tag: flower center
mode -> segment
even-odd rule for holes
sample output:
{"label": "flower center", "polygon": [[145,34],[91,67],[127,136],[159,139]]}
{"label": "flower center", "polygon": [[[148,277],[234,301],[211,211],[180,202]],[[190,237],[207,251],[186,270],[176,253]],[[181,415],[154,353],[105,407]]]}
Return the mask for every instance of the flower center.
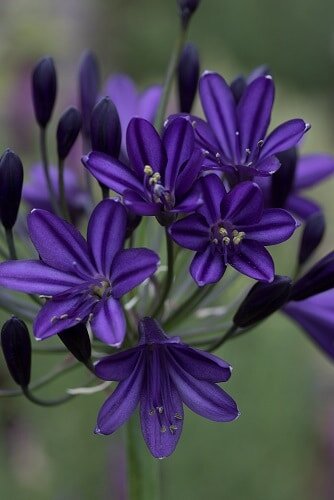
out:
{"label": "flower center", "polygon": [[211,242],[216,245],[221,245],[219,246],[227,247],[231,245],[235,247],[239,245],[245,237],[246,233],[242,231],[239,231],[235,228],[227,221],[226,222],[222,222],[215,225],[211,227]]}
{"label": "flower center", "polygon": [[175,202],[174,197],[171,192],[166,189],[161,182],[161,176],[159,172],[155,172],[150,165],[145,165],[144,169],[145,177],[145,184],[148,191],[151,197],[153,202],[162,204],[165,210],[169,210],[173,208]]}
{"label": "flower center", "polygon": [[92,286],[91,290],[93,295],[97,296],[97,297],[102,299],[105,296],[106,292],[108,296],[112,290],[107,290],[111,288],[110,282],[106,280],[104,280],[98,285],[96,285]]}

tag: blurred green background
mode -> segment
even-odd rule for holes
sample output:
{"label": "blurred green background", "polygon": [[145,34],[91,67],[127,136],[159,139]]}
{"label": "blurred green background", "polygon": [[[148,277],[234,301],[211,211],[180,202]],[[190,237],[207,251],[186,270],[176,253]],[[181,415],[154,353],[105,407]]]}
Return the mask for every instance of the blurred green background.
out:
{"label": "blurred green background", "polygon": [[[194,499],[279,500],[333,499],[334,439],[334,368],[287,319],[277,314],[248,336],[226,346],[220,354],[234,366],[233,378],[225,387],[238,402],[242,415],[238,421],[224,425],[208,422],[188,412],[182,438],[174,455],[160,464],[165,492],[164,500]],[[65,103],[76,103],[76,76],[79,57],[84,47],[95,50],[101,62],[104,77],[115,71],[128,71],[141,85],[161,81],[177,29],[176,1],[150,0],[1,0],[0,7],[0,137],[1,149],[11,146],[23,157],[26,166],[36,160],[37,131],[32,121],[32,109],[29,99],[29,73],[35,61],[46,53],[54,56],[59,72],[60,95],[55,116],[59,115]],[[247,0],[203,0],[191,26],[190,37],[200,48],[202,69],[219,70],[228,80],[264,62],[271,67],[277,83],[277,98],[272,123],[300,116],[313,125],[302,150],[334,152],[333,86],[334,82],[334,3],[328,0]],[[96,437],[92,434],[98,409],[106,395],[99,394],[92,397],[82,396],[63,407],[52,409],[39,408],[22,399],[0,399],[0,490],[2,499],[68,500],[123,499],[114,487],[121,478],[123,455],[120,439],[122,432],[109,438]],[[298,237],[277,253],[279,273],[292,271]],[[314,190],[314,196],[321,200],[329,217],[333,214],[333,179]],[[67,376],[49,389],[55,393],[62,387],[74,387],[84,379],[80,372],[74,377]],[[57,358],[39,355],[35,369],[36,374],[41,373],[57,362]],[[318,252],[319,257],[333,247],[333,227],[329,222],[326,238]],[[1,385],[7,387],[9,383],[2,360]]]}

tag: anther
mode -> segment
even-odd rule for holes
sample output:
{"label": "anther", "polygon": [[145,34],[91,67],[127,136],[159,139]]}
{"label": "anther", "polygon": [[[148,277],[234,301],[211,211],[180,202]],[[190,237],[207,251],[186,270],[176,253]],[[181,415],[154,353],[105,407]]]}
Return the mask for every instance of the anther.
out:
{"label": "anther", "polygon": [[178,429],[178,427],[174,425],[170,425],[169,428],[172,434],[173,433]]}
{"label": "anther", "polygon": [[145,165],[144,169],[144,173],[149,176],[152,176],[153,172],[153,170],[151,166],[149,165]]}
{"label": "anther", "polygon": [[88,317],[88,322],[92,321],[93,317],[93,313],[90,313]]}
{"label": "anther", "polygon": [[168,430],[167,429],[165,425],[164,424],[161,428],[161,432],[164,433]]}
{"label": "anther", "polygon": [[39,295],[40,300],[41,299],[47,299],[45,300],[50,299],[54,298],[52,296],[52,295]]}
{"label": "anther", "polygon": [[67,319],[68,318],[68,314],[62,314],[59,319],[62,320]]}
{"label": "anther", "polygon": [[215,244],[218,244],[219,242],[217,238],[215,238],[211,241]]}
{"label": "anther", "polygon": [[248,148],[246,148],[245,151],[249,156],[251,154],[251,150]]}
{"label": "anther", "polygon": [[176,413],[175,416],[175,418],[179,420],[183,420],[182,414],[181,416],[179,413]]}
{"label": "anther", "polygon": [[152,416],[155,414],[155,409],[153,408],[149,411],[149,415]]}
{"label": "anther", "polygon": [[223,238],[223,242],[225,245],[229,245],[230,243],[230,238],[226,236]]}
{"label": "anther", "polygon": [[195,120],[191,122],[192,127],[195,128],[197,124],[197,123]]}
{"label": "anther", "polygon": [[219,234],[223,236],[227,236],[228,232],[227,231],[224,227],[220,227],[219,230]]}
{"label": "anther", "polygon": [[75,321],[80,322],[82,321],[82,318],[81,317],[77,317],[76,316]]}
{"label": "anther", "polygon": [[264,144],[264,140],[259,140],[257,144],[260,149],[263,145]]}
{"label": "anther", "polygon": [[162,414],[163,412],[163,407],[161,406],[156,408],[158,410],[159,414]]}
{"label": "anther", "polygon": [[53,316],[50,321],[52,323],[53,323],[58,320],[58,317],[57,316]]}

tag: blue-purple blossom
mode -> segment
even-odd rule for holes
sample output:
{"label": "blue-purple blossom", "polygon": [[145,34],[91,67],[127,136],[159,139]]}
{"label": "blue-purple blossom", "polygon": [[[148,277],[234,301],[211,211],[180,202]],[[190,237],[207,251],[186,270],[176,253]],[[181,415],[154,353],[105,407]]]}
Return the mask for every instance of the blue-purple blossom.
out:
{"label": "blue-purple blossom", "polygon": [[181,246],[196,251],[190,267],[190,272],[193,278],[199,286],[217,282],[222,278],[228,263],[240,272],[257,280],[271,282],[274,278],[274,263],[265,246],[277,244],[289,239],[297,227],[296,221],[288,212],[282,209],[264,209],[264,201],[262,192],[258,185],[250,181],[246,181],[239,184],[227,193],[221,179],[214,173],[201,178],[204,204],[198,209],[198,213],[190,215],[172,224],[169,230],[172,238]]}
{"label": "blue-purple blossom", "polygon": [[173,452],[181,435],[184,417],[183,403],[193,411],[210,420],[221,422],[233,421],[239,414],[236,404],[232,398],[217,385],[218,382],[225,382],[230,378],[231,368],[229,364],[214,355],[192,348],[181,342],[180,337],[168,337],[153,318],[145,318],[139,322],[140,339],[138,346],[104,358],[95,365],[95,372],[101,379],[119,382],[118,386],[105,402],[100,410],[97,421],[96,433],[110,435],[128,420],[139,404],[140,408],[141,428],[146,443],[152,455],[157,458],[167,457]]}
{"label": "blue-purple blossom", "polygon": [[270,75],[270,70],[266,65],[262,65],[255,68],[247,77],[247,78],[242,75],[237,76],[231,83],[230,86],[232,92],[235,99],[236,103],[240,103],[239,102],[248,85],[252,83],[255,79],[261,76],[266,76]]}
{"label": "blue-purple blossom", "polygon": [[120,202],[112,200],[104,200],[94,210],[90,218],[87,231],[87,242],[75,227],[49,212],[37,209],[28,216],[28,228],[31,239],[41,259],[3,262],[0,266],[0,285],[19,291],[43,295],[47,300],[34,321],[34,333],[37,339],[44,339],[78,323],[89,321],[96,337],[107,344],[118,346],[124,339],[126,327],[124,314],[120,300],[124,295],[137,286],[156,271],[159,261],[158,255],[146,248],[123,249],[127,218],[126,211]]}
{"label": "blue-purple blossom", "polygon": [[197,180],[198,175],[202,167],[203,158],[201,152],[196,149],[193,129],[188,121],[182,118],[175,118],[165,130],[161,139],[155,128],[146,120],[139,118],[133,118],[130,123],[127,130],[127,151],[131,167],[115,159],[95,151],[83,158],[83,163],[94,176],[103,184],[123,196],[124,204],[134,213],[139,215],[156,216],[194,211],[202,203],[201,194]]}

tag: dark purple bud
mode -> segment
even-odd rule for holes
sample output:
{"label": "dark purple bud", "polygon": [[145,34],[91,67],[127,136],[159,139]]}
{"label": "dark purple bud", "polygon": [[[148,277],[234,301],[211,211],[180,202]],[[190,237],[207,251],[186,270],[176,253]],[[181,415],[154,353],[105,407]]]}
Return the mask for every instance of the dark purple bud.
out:
{"label": "dark purple bud", "polygon": [[299,256],[298,261],[301,265],[305,263],[317,248],[321,242],[325,232],[325,218],[323,212],[319,212],[312,215],[307,219],[305,224],[300,246],[299,252]]}
{"label": "dark purple bud", "polygon": [[7,149],[1,157],[0,160],[0,216],[2,224],[7,230],[11,230],[15,224],[17,217],[21,199],[23,180],[23,166],[21,160],[14,152],[9,149]]}
{"label": "dark purple bud", "polygon": [[242,76],[238,76],[238,77],[234,79],[230,85],[231,90],[232,92],[236,103],[240,103],[239,102],[247,86],[246,79]]}
{"label": "dark purple bud", "polygon": [[138,227],[143,217],[132,213],[128,211],[127,214],[126,236],[126,238],[129,238],[137,227]]}
{"label": "dark purple bud", "polygon": [[85,323],[79,323],[69,328],[64,330],[58,334],[59,337],[63,343],[76,359],[86,365],[90,365],[91,361],[91,345],[89,335]]}
{"label": "dark purple bud", "polygon": [[1,332],[1,343],[4,356],[6,362],[10,373],[15,382],[22,387],[26,387],[30,384],[31,366],[31,344],[29,332],[24,322],[16,317],[13,317],[4,323]]}
{"label": "dark purple bud", "polygon": [[272,283],[260,282],[254,285],[240,306],[233,319],[234,323],[239,327],[244,328],[249,326],[268,317],[283,306],[288,301],[292,286],[292,282],[290,278],[286,276],[280,276],[276,275]]}
{"label": "dark purple bud", "polygon": [[92,112],[91,121],[91,129],[90,127],[92,149],[106,154],[113,157],[117,158],[119,155],[121,144],[121,126],[119,116],[116,107],[109,97],[104,97],[96,104]]}
{"label": "dark purple bud", "polygon": [[57,132],[57,145],[58,157],[63,161],[68,155],[77,138],[81,128],[82,122],[81,115],[79,111],[74,107],[69,107],[62,115],[58,123]]}
{"label": "dark purple bud", "polygon": [[187,25],[191,17],[198,7],[200,2],[200,0],[177,0],[180,9],[180,13],[181,19],[183,26]]}
{"label": "dark purple bud", "polygon": [[279,169],[272,176],[272,205],[275,207],[284,207],[286,201],[288,197],[291,192],[293,186],[296,166],[298,157],[297,153],[297,149],[294,147],[276,155],[281,165]]}
{"label": "dark purple bud", "polygon": [[181,55],[178,67],[178,87],[180,111],[183,113],[190,113],[196,94],[198,84],[200,67],[199,66],[199,58],[198,51],[195,45],[191,43],[187,43],[185,46]]}
{"label": "dark purple bud", "polygon": [[33,102],[36,120],[41,128],[45,128],[51,117],[54,107],[57,91],[57,77],[53,59],[49,57],[45,57],[39,61],[33,71],[32,78],[32,90]]}
{"label": "dark purple bud", "polygon": [[90,126],[91,114],[97,100],[100,84],[100,75],[97,58],[94,54],[89,51],[85,51],[81,57],[79,69],[79,91],[80,107],[82,115],[83,127],[83,134],[87,137],[89,137],[90,131]]}
{"label": "dark purple bud", "polygon": [[296,282],[292,289],[290,300],[297,300],[295,301],[303,300],[314,295],[321,293],[334,287],[334,250],[315,264],[305,275]]}

